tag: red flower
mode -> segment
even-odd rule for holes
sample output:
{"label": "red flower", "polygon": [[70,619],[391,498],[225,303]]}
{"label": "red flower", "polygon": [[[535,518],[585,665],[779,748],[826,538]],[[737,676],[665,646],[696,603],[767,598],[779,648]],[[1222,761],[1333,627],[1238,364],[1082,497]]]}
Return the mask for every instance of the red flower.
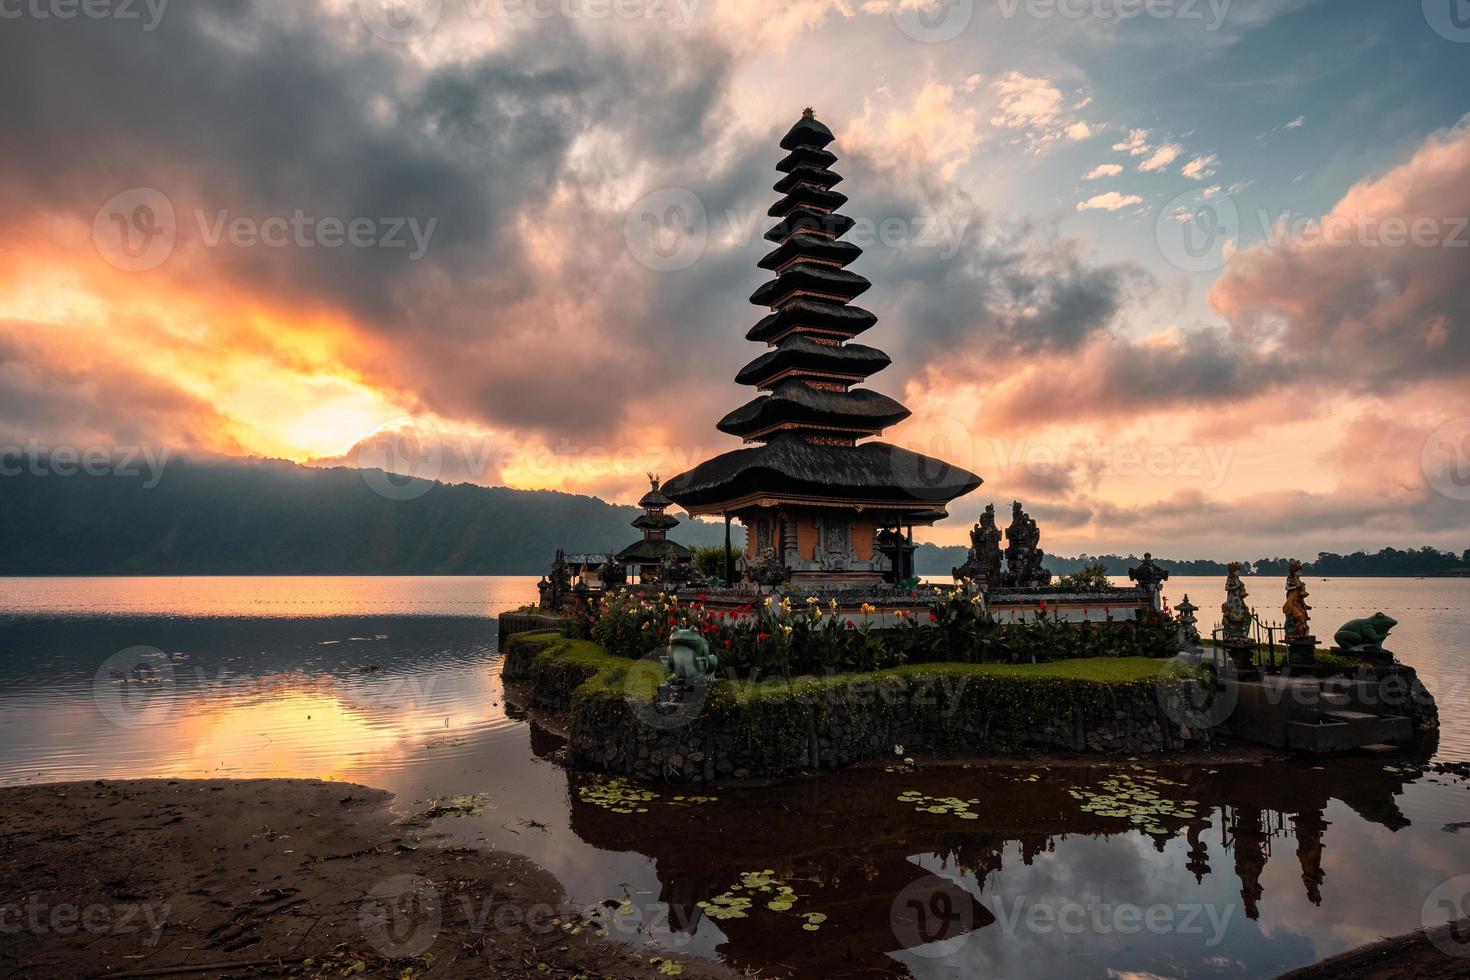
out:
{"label": "red flower", "polygon": [[757,642],[763,642],[770,638],[770,634],[764,632],[760,632],[757,636]]}
{"label": "red flower", "polygon": [[937,615],[934,612],[930,612],[929,619],[931,623],[937,623],[938,619]]}

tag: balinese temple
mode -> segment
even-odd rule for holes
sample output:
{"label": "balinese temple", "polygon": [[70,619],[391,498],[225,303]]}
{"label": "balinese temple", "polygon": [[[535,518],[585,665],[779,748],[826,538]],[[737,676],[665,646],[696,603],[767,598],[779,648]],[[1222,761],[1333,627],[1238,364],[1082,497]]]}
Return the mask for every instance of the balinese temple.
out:
{"label": "balinese temple", "polygon": [[645,511],[632,522],[632,526],[642,531],[642,538],[616,555],[614,560],[618,565],[636,567],[640,582],[661,581],[661,569],[666,561],[672,565],[688,567],[692,565],[692,553],[685,547],[668,539],[668,533],[681,522],[665,511],[674,503],[660,488],[660,481],[656,475],[650,474],[651,489],[637,503]]}
{"label": "balinese temple", "polygon": [[776,276],[753,293],[752,302],[770,311],[746,335],[767,349],[737,373],[737,382],[755,388],[759,395],[718,422],[719,430],[742,439],[748,446],[712,459],[666,483],[664,493],[692,515],[739,520],[747,529],[747,567],[801,584],[857,585],[901,580],[912,576],[912,529],[947,518],[946,505],[980,486],[981,477],[947,463],[872,439],[911,415],[898,401],[860,385],[891,364],[884,351],[851,342],[876,324],[876,315],[851,303],[870,288],[869,280],[847,269],[863,251],[843,238],[856,222],[838,212],[847,196],[832,189],[844,179],[830,169],[838,158],[827,148],[836,138],[808,109],[779,144],[788,154],[776,167],[783,176],[773,187],[782,197],[768,212],[778,222],[764,237],[776,246],[758,265]]}

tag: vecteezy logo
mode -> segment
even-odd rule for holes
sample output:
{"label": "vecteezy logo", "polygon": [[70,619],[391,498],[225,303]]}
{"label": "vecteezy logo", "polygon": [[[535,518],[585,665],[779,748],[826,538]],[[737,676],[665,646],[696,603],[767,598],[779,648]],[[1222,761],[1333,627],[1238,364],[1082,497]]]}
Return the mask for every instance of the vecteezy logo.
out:
{"label": "vecteezy logo", "polygon": [[631,253],[638,262],[651,270],[663,272],[681,271],[694,265],[703,255],[708,243],[709,232],[707,211],[701,199],[692,191],[682,188],[665,188],[647,195],[632,206],[625,219],[625,239]]}
{"label": "vecteezy logo", "polygon": [[424,38],[436,28],[442,15],[442,0],[357,0],[359,15],[370,31],[380,38],[391,43],[408,43]]}
{"label": "vecteezy logo", "polygon": [[1238,684],[1232,676],[1219,681],[1201,669],[1179,661],[1171,661],[1160,674],[1155,683],[1157,700],[1172,724],[1188,728],[1195,736],[1204,733],[1228,721],[1238,702],[1239,694]]}
{"label": "vecteezy logo", "polygon": [[[1470,958],[1470,875],[1461,875],[1444,882],[1434,889],[1426,899],[1421,912],[1421,920],[1433,945],[1449,957]],[[1447,920],[1447,928],[1436,928]]]}
{"label": "vecteezy logo", "polygon": [[130,272],[150,271],[163,264],[173,252],[177,239],[177,226],[175,210],[169,198],[157,189],[142,187],[121,192],[106,202],[95,216],[93,230],[94,245],[105,260],[119,269]]}
{"label": "vecteezy logo", "polygon": [[1422,468],[1429,485],[1442,496],[1456,501],[1470,501],[1470,417],[1462,417],[1447,422],[1436,429],[1425,443],[1421,457]]}
{"label": "vecteezy logo", "polygon": [[413,419],[403,418],[383,424],[359,441],[353,455],[364,480],[375,493],[389,500],[408,501],[422,497],[432,490],[443,470],[444,442],[438,433],[423,427]]}
{"label": "vecteezy logo", "polygon": [[437,938],[442,922],[442,901],[433,882],[420,876],[402,875],[384,880],[371,889],[359,906],[359,931],[380,954],[395,959],[418,957],[428,951]]}
{"label": "vecteezy logo", "polygon": [[974,0],[929,0],[917,3],[907,0],[899,4],[893,15],[896,24],[905,35],[924,43],[942,43],[953,40],[965,31],[973,19],[975,5]]}
{"label": "vecteezy logo", "polygon": [[174,702],[174,672],[172,662],[163,651],[153,647],[139,646],[123,650],[108,658],[94,674],[93,692],[94,702],[104,717],[122,728],[138,728],[164,720],[171,713]]}
{"label": "vecteezy logo", "polygon": [[1458,43],[1470,43],[1470,0],[1422,0],[1424,17],[1431,28],[1438,34],[1448,40]]}
{"label": "vecteezy logo", "polygon": [[966,940],[975,927],[974,901],[971,895],[953,881],[931,875],[912,883],[899,892],[891,906],[890,921],[892,931],[902,948],[916,955],[928,958],[942,958],[953,954]]}
{"label": "vecteezy logo", "polygon": [[1161,209],[1156,222],[1156,240],[1165,259],[1179,269],[1189,272],[1208,272],[1220,270],[1225,265],[1227,244],[1238,242],[1240,234],[1240,215],[1233,198],[1227,194],[1199,202],[1197,192],[1189,191],[1177,196]]}
{"label": "vecteezy logo", "polygon": [[961,475],[977,467],[976,448],[971,429],[962,421],[951,416],[925,415],[911,418],[904,425],[909,437],[906,448],[889,454],[891,478],[907,488],[909,493],[922,499],[946,502],[953,495],[954,487],[965,478]]}
{"label": "vecteezy logo", "polygon": [[660,683],[670,673],[667,665],[668,647],[659,647],[651,651],[638,661],[629,665],[623,677],[621,687],[630,711],[644,728],[655,731],[674,731],[685,728],[702,714],[709,692],[709,684],[686,686],[667,701],[663,692],[655,691],[650,698],[649,688]]}

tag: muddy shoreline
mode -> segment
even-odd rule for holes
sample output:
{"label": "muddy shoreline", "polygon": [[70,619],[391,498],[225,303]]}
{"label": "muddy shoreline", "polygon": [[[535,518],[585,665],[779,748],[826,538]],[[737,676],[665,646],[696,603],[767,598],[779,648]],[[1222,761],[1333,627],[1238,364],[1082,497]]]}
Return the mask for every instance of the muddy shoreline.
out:
{"label": "muddy shoreline", "polygon": [[473,800],[441,801],[442,812],[406,823],[390,808],[391,794],[357,785],[306,780],[151,780],[72,783],[0,789],[0,974],[8,977],[287,976],[522,976],[729,977],[721,964],[672,956],[647,947],[643,935],[619,928],[612,908],[587,913],[567,906],[562,888],[552,876],[524,858],[492,850],[441,847],[437,827]]}

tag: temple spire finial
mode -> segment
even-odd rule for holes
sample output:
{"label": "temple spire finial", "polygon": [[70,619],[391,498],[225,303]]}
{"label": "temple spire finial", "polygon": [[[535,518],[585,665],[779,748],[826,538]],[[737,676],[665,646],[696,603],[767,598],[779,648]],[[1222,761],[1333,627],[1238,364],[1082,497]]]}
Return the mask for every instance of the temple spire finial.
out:
{"label": "temple spire finial", "polygon": [[815,113],[813,107],[809,106],[803,109],[802,114],[803,118],[810,119],[814,118]]}

